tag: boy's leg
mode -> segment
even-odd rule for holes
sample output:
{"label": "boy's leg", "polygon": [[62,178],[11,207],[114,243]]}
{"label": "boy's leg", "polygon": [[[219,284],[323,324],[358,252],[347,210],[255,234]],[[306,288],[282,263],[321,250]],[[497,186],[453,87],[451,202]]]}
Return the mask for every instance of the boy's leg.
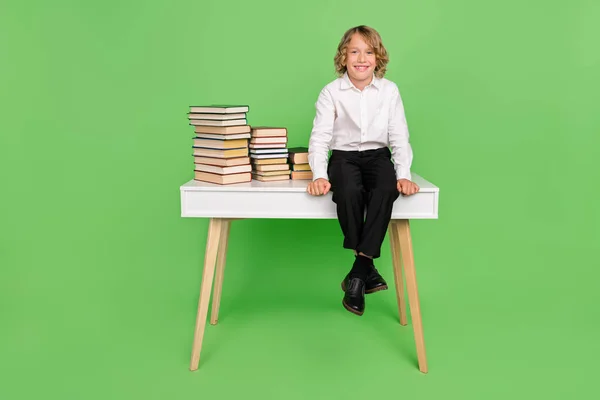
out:
{"label": "boy's leg", "polygon": [[389,148],[384,148],[375,150],[363,159],[363,167],[362,174],[363,182],[366,192],[366,219],[358,245],[357,250],[373,258],[380,258],[380,251],[391,217],[394,202],[399,196],[394,166],[391,160],[391,154]]}
{"label": "boy's leg", "polygon": [[364,202],[365,190],[362,182],[362,178],[358,156],[358,152],[347,152],[334,150],[330,158],[328,166],[328,174],[331,185],[332,199],[336,205],[338,220],[344,236],[343,247],[352,250],[356,249],[362,233],[364,221]]}
{"label": "boy's leg", "polygon": [[[365,191],[362,181],[362,176],[360,166],[360,154],[356,152],[349,152],[333,151],[328,166],[328,173],[331,184],[332,197],[337,206],[338,220],[344,236],[343,248],[356,249],[363,230],[364,220],[364,201]],[[362,315],[365,307],[364,297],[365,291],[365,282],[369,268],[364,262],[358,262],[359,256],[342,284],[345,292],[342,303],[347,310],[358,315]]]}

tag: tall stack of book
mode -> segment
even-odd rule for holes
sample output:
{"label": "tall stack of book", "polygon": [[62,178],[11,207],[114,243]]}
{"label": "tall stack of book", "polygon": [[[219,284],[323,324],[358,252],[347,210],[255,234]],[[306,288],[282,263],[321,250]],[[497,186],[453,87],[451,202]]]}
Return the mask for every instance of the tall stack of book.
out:
{"label": "tall stack of book", "polygon": [[251,168],[248,150],[251,128],[247,122],[248,106],[218,105],[211,106],[190,106],[188,118],[194,129],[196,135],[193,139],[194,173],[195,180],[219,184],[229,184],[252,181]]}
{"label": "tall stack of book", "polygon": [[289,180],[291,171],[287,162],[288,153],[287,144],[287,128],[269,127],[252,127],[250,143],[250,156],[252,163],[252,178],[261,181],[268,181]]}
{"label": "tall stack of book", "polygon": [[288,158],[291,171],[291,179],[300,180],[313,180],[313,174],[310,168],[308,161],[308,147],[295,147],[293,148],[288,148],[289,157]]}

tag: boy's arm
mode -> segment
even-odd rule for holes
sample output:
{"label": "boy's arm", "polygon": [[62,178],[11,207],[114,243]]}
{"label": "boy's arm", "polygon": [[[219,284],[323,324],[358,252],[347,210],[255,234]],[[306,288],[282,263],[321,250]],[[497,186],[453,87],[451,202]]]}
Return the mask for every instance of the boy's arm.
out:
{"label": "boy's arm", "polygon": [[313,127],[309,142],[308,158],[310,167],[313,174],[313,181],[323,178],[328,180],[327,167],[327,158],[332,137],[335,118],[335,110],[332,97],[326,87],[320,93],[316,105],[316,115],[313,122]]}
{"label": "boy's arm", "polygon": [[390,107],[389,122],[388,126],[389,142],[391,146],[392,158],[396,173],[396,180],[405,179],[411,180],[410,168],[412,163],[413,156],[412,149],[409,142],[409,134],[402,99],[398,90],[396,89],[391,102]]}

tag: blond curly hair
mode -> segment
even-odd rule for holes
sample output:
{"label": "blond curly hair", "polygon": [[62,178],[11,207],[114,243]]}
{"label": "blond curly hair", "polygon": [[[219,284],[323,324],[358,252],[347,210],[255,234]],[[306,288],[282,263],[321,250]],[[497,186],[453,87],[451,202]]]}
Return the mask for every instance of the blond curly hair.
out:
{"label": "blond curly hair", "polygon": [[348,29],[345,33],[339,43],[336,54],[334,58],[335,69],[338,76],[342,76],[347,71],[346,60],[346,51],[348,44],[355,33],[359,33],[368,44],[373,48],[376,58],[376,65],[374,73],[377,78],[383,78],[386,72],[387,66],[389,59],[388,53],[382,42],[382,40],[378,32],[374,29],[365,25],[361,25]]}

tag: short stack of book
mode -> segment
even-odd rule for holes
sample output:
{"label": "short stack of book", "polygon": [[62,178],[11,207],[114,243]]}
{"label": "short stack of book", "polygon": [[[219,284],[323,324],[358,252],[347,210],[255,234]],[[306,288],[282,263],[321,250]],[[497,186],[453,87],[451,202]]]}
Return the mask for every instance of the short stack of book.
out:
{"label": "short stack of book", "polygon": [[248,106],[214,105],[212,106],[190,106],[188,117],[196,135],[193,139],[194,173],[195,180],[219,184],[229,184],[252,181],[250,158],[248,154],[248,150],[251,128],[247,122]]}
{"label": "short stack of book", "polygon": [[293,148],[288,148],[288,152],[289,156],[288,158],[291,171],[291,179],[300,180],[313,180],[313,174],[310,168],[308,161],[308,147],[295,147]]}
{"label": "short stack of book", "polygon": [[288,156],[287,141],[287,128],[271,127],[252,127],[249,147],[252,164],[252,178],[261,181],[267,181],[290,180],[290,169],[287,160]]}

